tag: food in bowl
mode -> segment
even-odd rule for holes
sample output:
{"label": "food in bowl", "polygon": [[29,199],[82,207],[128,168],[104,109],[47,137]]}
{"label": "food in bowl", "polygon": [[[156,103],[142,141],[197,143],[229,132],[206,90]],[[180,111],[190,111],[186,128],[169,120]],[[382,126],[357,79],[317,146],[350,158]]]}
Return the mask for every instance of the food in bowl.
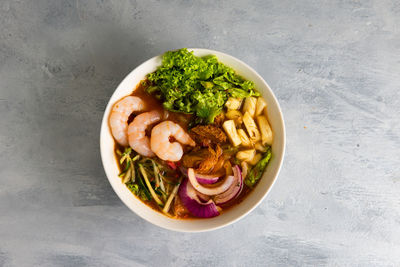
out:
{"label": "food in bowl", "polygon": [[163,56],[161,66],[136,85],[131,95],[125,96],[114,104],[108,119],[110,129],[115,141],[115,155],[120,168],[119,177],[132,193],[152,208],[172,218],[209,218],[217,216],[231,207],[241,202],[252,190],[261,178],[272,155],[273,132],[268,121],[267,104],[255,87],[253,82],[245,79],[237,74],[233,69],[221,63],[212,55],[197,57],[186,49],[166,52]]}

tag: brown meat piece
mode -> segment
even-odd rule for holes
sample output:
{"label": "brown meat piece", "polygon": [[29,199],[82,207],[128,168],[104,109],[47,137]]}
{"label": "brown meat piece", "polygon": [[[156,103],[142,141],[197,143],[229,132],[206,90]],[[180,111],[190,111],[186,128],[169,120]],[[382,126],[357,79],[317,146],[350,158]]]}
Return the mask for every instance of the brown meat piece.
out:
{"label": "brown meat piece", "polygon": [[199,144],[203,146],[209,146],[212,144],[218,144],[225,143],[227,139],[227,138],[226,134],[222,131],[222,129],[216,126],[212,125],[199,125],[193,128],[192,128],[190,133],[192,138]]}
{"label": "brown meat piece", "polygon": [[197,151],[193,151],[189,153],[184,155],[182,162],[184,167],[189,168],[194,168],[195,173],[203,173],[201,174],[211,173],[219,170],[222,166],[225,160],[224,158],[223,151],[219,145],[216,145],[215,150],[210,146]]}
{"label": "brown meat piece", "polygon": [[217,127],[222,127],[222,125],[225,119],[225,114],[222,112],[218,114],[214,119],[214,125],[219,126]]}
{"label": "brown meat piece", "polygon": [[194,169],[196,173],[200,173],[204,174],[211,173],[218,162],[220,157],[222,156],[222,149],[217,145],[215,150],[214,150],[210,147],[208,147],[208,149],[209,153],[199,165],[198,168]]}
{"label": "brown meat piece", "polygon": [[207,148],[203,148],[199,150],[195,150],[195,149],[189,153],[183,155],[182,160],[183,166],[186,168],[197,168],[202,161],[207,157],[208,153],[209,153]]}

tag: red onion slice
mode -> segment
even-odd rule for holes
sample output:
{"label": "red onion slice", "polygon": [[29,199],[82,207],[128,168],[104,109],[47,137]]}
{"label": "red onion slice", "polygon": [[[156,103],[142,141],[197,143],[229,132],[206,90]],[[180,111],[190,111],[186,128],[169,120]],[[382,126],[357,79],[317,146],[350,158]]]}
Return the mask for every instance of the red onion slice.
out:
{"label": "red onion slice", "polygon": [[237,197],[241,192],[243,188],[243,178],[241,172],[241,171],[238,165],[236,165],[231,169],[233,170],[234,178],[234,182],[230,188],[226,191],[225,192],[214,197],[214,200],[216,204],[224,204]]}
{"label": "red onion slice", "polygon": [[195,190],[197,196],[200,201],[204,203],[208,202],[211,198],[210,196],[203,194]]}
{"label": "red onion slice", "polygon": [[215,204],[211,199],[206,203],[202,203],[197,196],[196,191],[188,181],[186,178],[182,183],[179,189],[179,196],[183,204],[193,216],[204,218],[209,218],[214,217],[219,215],[218,207]]}
{"label": "red onion slice", "polygon": [[[220,177],[215,175],[199,174],[196,173],[195,175],[198,182],[202,184],[212,184],[217,183]],[[187,169],[183,167],[180,167],[180,171],[186,176],[187,176]]]}
{"label": "red onion slice", "polygon": [[219,179],[219,177],[211,176],[213,175],[199,174],[195,174],[197,181],[202,184],[212,184],[216,183]]}
{"label": "red onion slice", "polygon": [[223,182],[219,185],[214,187],[206,187],[200,184],[199,183],[196,178],[193,168],[189,168],[188,171],[188,177],[190,182],[194,188],[196,190],[206,195],[216,195],[220,194],[224,192],[230,188],[234,181],[234,176],[227,176]]}

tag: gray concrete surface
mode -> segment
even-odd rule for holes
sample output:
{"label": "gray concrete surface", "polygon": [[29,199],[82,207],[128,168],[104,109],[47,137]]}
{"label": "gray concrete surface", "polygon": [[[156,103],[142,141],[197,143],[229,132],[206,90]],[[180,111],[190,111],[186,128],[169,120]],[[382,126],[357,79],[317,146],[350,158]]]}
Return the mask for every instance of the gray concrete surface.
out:
{"label": "gray concrete surface", "polygon": [[[0,266],[400,266],[400,23],[400,2],[395,0],[257,1],[58,1],[51,0],[22,1],[1,0],[0,8]],[[144,60],[167,50],[181,47],[202,47],[223,51],[242,59],[257,70],[273,88],[283,109],[287,128],[287,154],[281,174],[270,195],[254,212],[236,224],[214,232],[199,234],[184,234],[167,231],[148,224],[126,208],[110,187],[103,171],[99,154],[99,131],[102,114],[109,97],[123,77]]]}

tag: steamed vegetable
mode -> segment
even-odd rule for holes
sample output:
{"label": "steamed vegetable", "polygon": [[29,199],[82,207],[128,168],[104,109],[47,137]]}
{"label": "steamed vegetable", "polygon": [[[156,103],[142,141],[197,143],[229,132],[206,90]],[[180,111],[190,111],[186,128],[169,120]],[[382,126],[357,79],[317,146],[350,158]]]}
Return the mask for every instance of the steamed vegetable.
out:
{"label": "steamed vegetable", "polygon": [[249,187],[253,187],[261,177],[271,157],[271,149],[268,149],[266,153],[264,154],[262,158],[249,172],[245,180],[245,184]]}
{"label": "steamed vegetable", "polygon": [[195,114],[205,122],[212,123],[216,115],[220,113],[225,103],[229,97],[238,98],[242,98],[252,96],[258,96],[259,94],[254,87],[254,83],[243,78],[235,73],[233,69],[224,65],[217,60],[216,56],[212,55],[201,57],[196,56],[185,48],[179,50],[166,52],[163,56],[162,64],[155,72],[148,74],[147,78],[151,84],[148,90],[160,96],[166,109],[172,111]]}

